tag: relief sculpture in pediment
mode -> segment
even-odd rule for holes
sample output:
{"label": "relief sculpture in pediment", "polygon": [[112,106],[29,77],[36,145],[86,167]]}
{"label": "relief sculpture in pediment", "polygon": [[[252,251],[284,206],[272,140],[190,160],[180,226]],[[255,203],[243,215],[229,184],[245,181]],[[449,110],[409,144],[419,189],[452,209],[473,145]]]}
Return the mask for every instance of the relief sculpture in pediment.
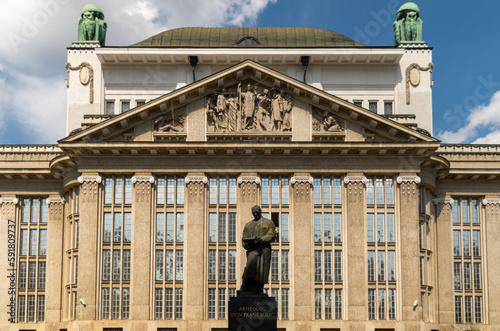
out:
{"label": "relief sculpture in pediment", "polygon": [[312,124],[314,132],[340,132],[344,131],[338,120],[330,113],[327,111],[323,111],[318,109],[314,107],[313,110],[313,120]]}
{"label": "relief sculpture in pediment", "polygon": [[183,132],[184,130],[185,116],[181,115],[176,115],[170,114],[163,115],[155,119],[154,124],[154,132]]}
{"label": "relief sculpture in pediment", "polygon": [[208,96],[206,106],[209,127],[209,131],[214,132],[282,132],[291,131],[291,119],[292,101],[291,97],[288,93],[274,88],[269,89],[250,84],[247,84],[243,92],[242,84],[240,83],[237,88],[232,90],[224,88],[220,91]]}

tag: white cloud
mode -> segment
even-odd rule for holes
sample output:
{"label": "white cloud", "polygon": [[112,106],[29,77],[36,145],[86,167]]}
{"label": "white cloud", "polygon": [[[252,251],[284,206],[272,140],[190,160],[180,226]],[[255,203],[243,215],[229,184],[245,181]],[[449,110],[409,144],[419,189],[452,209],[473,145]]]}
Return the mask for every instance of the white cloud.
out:
{"label": "white cloud", "polygon": [[493,143],[499,144],[500,140],[494,138],[499,138],[499,133],[496,132],[500,130],[500,91],[497,91],[492,97],[488,105],[480,105],[471,110],[469,115],[466,120],[467,124],[456,131],[446,131],[438,133],[437,137],[447,143],[464,143],[476,138],[479,132],[486,129],[490,133],[484,137],[478,138],[473,142],[482,144]]}
{"label": "white cloud", "polygon": [[[0,38],[0,131],[8,116],[9,123],[17,123],[19,135],[28,135],[37,140],[32,143],[54,143],[65,129],[65,115],[66,93],[64,85],[66,50],[77,37],[77,24],[84,2],[65,0],[23,0],[6,2],[0,12],[3,38]],[[269,4],[278,0],[133,0],[99,0],[98,4],[104,12],[108,28],[106,43],[110,46],[127,46],[141,41],[164,30],[187,26],[236,26],[247,25],[255,22],[260,12]],[[5,68],[9,68],[10,72],[6,75]],[[58,116],[55,120],[50,116]]]}

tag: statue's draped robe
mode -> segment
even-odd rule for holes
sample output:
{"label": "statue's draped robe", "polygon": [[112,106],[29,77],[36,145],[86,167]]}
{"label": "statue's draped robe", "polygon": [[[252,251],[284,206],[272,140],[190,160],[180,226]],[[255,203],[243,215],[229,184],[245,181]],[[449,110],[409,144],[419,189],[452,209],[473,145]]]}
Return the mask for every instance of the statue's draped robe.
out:
{"label": "statue's draped robe", "polygon": [[268,282],[271,259],[271,242],[273,242],[275,237],[275,226],[272,221],[261,217],[258,221],[253,220],[246,224],[243,231],[243,239],[261,238],[262,243],[253,250],[251,249],[247,250],[247,263],[243,274],[243,278],[250,278],[257,282],[264,284]]}

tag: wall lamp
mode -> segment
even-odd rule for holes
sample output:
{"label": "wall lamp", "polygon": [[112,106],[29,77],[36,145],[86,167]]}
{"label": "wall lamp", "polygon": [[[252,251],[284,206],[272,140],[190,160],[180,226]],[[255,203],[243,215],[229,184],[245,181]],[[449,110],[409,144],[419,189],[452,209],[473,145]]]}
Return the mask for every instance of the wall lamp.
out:
{"label": "wall lamp", "polygon": [[309,64],[310,60],[310,56],[301,56],[301,61],[303,68],[304,66],[304,71],[303,82],[306,83],[306,76],[307,68]]}
{"label": "wall lamp", "polygon": [[192,65],[193,82],[196,81],[195,74],[195,67],[197,66],[198,62],[199,61],[198,56],[189,56],[189,60],[191,67]]}

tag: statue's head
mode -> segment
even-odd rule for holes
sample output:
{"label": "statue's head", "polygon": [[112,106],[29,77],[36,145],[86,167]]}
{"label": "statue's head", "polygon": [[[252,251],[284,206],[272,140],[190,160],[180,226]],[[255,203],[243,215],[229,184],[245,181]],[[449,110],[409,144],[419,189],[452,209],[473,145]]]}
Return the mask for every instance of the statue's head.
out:
{"label": "statue's head", "polygon": [[260,206],[256,205],[252,207],[251,211],[255,219],[260,219],[261,215],[261,210]]}
{"label": "statue's head", "polygon": [[102,9],[97,6],[98,5],[92,4],[88,4],[83,7],[82,12],[82,18],[87,19],[93,19],[96,17],[102,20],[104,20],[104,15]]}
{"label": "statue's head", "polygon": [[419,8],[415,3],[410,2],[403,4],[399,9],[397,15],[397,20],[404,19],[402,18],[410,19],[414,20],[418,18],[420,13]]}

